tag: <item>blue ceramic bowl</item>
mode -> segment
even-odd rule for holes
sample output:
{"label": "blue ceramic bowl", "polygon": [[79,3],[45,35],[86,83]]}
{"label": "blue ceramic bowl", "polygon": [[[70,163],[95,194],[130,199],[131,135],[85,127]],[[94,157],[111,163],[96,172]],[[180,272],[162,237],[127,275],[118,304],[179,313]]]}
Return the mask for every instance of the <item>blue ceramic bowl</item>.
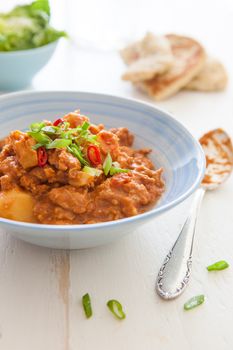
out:
{"label": "blue ceramic bowl", "polygon": [[153,150],[151,157],[157,167],[163,167],[166,190],[159,202],[154,208],[142,214],[116,221],[95,224],[58,226],[54,225],[43,225],[18,222],[0,218],[0,225],[3,229],[17,237],[26,241],[43,246],[58,248],[68,248],[72,249],[92,247],[113,241],[132,231],[140,225],[172,208],[189,196],[199,185],[203,176],[205,167],[205,158],[200,145],[184,127],[167,113],[151,105],[128,99],[100,94],[73,92],[62,92],[32,92],[14,93],[0,97],[0,138],[5,136],[13,129],[26,129],[31,123],[45,118],[54,120],[75,109],[81,109],[82,113],[88,115],[94,123],[105,123],[106,128],[124,126],[130,129],[135,135],[135,147],[148,147]]}
{"label": "blue ceramic bowl", "polygon": [[32,79],[37,72],[42,69],[52,56],[56,48],[58,41],[45,45],[41,47],[27,50],[6,52],[0,52],[0,91],[9,91],[21,89],[29,86]]}

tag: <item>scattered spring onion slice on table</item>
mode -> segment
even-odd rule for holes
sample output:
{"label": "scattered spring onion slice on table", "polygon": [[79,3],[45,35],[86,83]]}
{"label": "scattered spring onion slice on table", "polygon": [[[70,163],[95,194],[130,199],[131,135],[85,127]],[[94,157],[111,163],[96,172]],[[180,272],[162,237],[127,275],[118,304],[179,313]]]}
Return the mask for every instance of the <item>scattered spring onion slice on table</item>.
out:
{"label": "scattered spring onion slice on table", "polygon": [[219,261],[211,265],[207,266],[207,270],[210,271],[218,271],[223,270],[229,267],[229,265],[226,261],[222,260],[220,261]]}
{"label": "scattered spring onion slice on table", "polygon": [[92,315],[92,310],[91,301],[90,297],[88,293],[84,294],[86,295],[83,295],[82,299],[82,303],[85,314],[87,318],[90,318]]}
{"label": "scattered spring onion slice on table", "polygon": [[124,319],[126,316],[123,310],[123,308],[120,302],[116,300],[112,299],[114,300],[109,300],[107,303],[107,305],[109,309],[114,315],[114,316],[120,320]]}
{"label": "scattered spring onion slice on table", "polygon": [[184,309],[186,310],[190,310],[202,304],[203,302],[204,304],[205,296],[203,295],[199,295],[195,296],[188,300],[184,305]]}

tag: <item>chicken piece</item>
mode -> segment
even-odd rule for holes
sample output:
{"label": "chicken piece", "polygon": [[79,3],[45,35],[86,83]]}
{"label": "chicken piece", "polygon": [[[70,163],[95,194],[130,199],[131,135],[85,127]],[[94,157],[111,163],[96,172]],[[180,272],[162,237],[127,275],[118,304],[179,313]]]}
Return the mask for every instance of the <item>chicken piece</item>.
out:
{"label": "chicken piece", "polygon": [[37,201],[34,207],[33,212],[35,217],[40,223],[47,224],[53,224],[57,225],[68,224],[72,224],[74,223],[75,215],[72,211],[68,210],[65,209],[51,202],[47,196],[40,198],[40,201]]}
{"label": "chicken piece", "polygon": [[71,185],[78,188],[79,187],[83,187],[85,186],[92,187],[94,184],[95,177],[82,171],[80,171],[76,169],[70,169],[68,175],[69,179],[68,180],[70,185]]}
{"label": "chicken piece", "polygon": [[127,128],[123,127],[119,128],[113,128],[109,130],[111,132],[117,135],[117,136],[119,140],[119,145],[121,146],[125,146],[129,147],[132,146],[134,139],[133,133],[132,135]]}
{"label": "chicken piece", "polygon": [[145,172],[141,174],[135,171],[114,175],[113,177],[109,178],[103,183],[97,187],[93,194],[95,207],[92,214],[95,218],[95,222],[113,220],[136,215],[146,210],[146,208],[150,203],[154,203],[160,196],[164,189],[164,184],[161,178],[162,169],[155,171],[149,169],[143,168]]}
{"label": "chicken piece", "polygon": [[66,172],[65,171],[53,169],[50,165],[46,164],[43,168],[39,167],[34,168],[28,173],[38,179],[41,182],[39,183],[44,183],[55,184],[53,183],[63,184],[67,183],[68,176]]}
{"label": "chicken piece", "polygon": [[54,169],[51,166],[47,165],[43,166],[45,167],[36,167],[32,169],[29,173],[31,175],[35,177],[41,182],[45,182],[49,181],[49,180],[54,178],[56,174]]}
{"label": "chicken piece", "polygon": [[68,185],[69,186],[64,186],[59,188],[55,188],[50,191],[48,195],[48,197],[53,203],[58,205],[65,209],[70,210],[75,213],[77,214],[86,213],[90,198],[87,190],[79,189],[76,188]]}
{"label": "chicken piece", "polygon": [[20,178],[20,185],[28,191],[33,193],[33,195],[42,195],[40,194],[45,193],[49,190],[49,186],[46,184],[41,183],[41,181],[37,178],[27,173]]}
{"label": "chicken piece", "polygon": [[104,129],[104,125],[102,124],[94,125],[96,124],[91,124],[89,127],[89,131],[93,134],[95,135],[99,133],[100,131]]}
{"label": "chicken piece", "polygon": [[17,184],[12,180],[11,176],[8,175],[4,175],[0,177],[0,190],[3,191],[8,191],[14,188],[18,188]]}
{"label": "chicken piece", "polygon": [[100,150],[103,156],[106,156],[109,152],[111,155],[113,160],[117,160],[116,159],[119,153],[119,148],[118,137],[110,131],[102,130],[97,135],[97,140],[100,144]]}
{"label": "chicken piece", "polygon": [[0,162],[6,159],[7,157],[15,155],[12,145],[8,143],[6,143],[3,147],[0,152]]}
{"label": "chicken piece", "polygon": [[6,143],[6,140],[5,139],[1,139],[0,142],[0,152],[2,150]]}
{"label": "chicken piece", "polygon": [[64,149],[53,149],[48,152],[48,160],[49,164],[53,165],[58,169],[64,171],[71,169],[75,169],[79,170],[81,169],[81,165],[78,159],[75,157],[70,153]]}
{"label": "chicken piece", "polygon": [[0,159],[0,173],[5,174],[3,175],[8,175],[12,177],[12,179],[16,180],[19,178],[26,172],[17,160],[16,157],[17,156],[9,156],[2,159]]}
{"label": "chicken piece", "polygon": [[89,122],[89,118],[85,116],[80,114],[79,111],[79,110],[76,111],[69,113],[63,117],[63,120],[70,123],[70,128],[75,128],[80,125],[82,125],[85,121]]}

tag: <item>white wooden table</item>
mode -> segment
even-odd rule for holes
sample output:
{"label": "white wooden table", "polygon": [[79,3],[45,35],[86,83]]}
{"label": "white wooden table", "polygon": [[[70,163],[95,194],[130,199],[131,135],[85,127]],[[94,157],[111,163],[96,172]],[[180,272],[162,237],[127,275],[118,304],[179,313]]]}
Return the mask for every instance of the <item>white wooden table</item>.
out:
{"label": "white wooden table", "polygon": [[[165,256],[175,239],[187,214],[190,199],[127,237],[114,244],[93,249],[80,251],[56,251],[29,245],[1,232],[0,237],[0,350],[90,350],[94,349],[109,350],[127,349],[140,350],[169,350],[173,349],[192,350],[233,350],[233,217],[232,213],[233,177],[216,192],[207,194],[204,200],[198,224],[195,246],[192,278],[189,286],[180,298],[169,302],[162,301],[155,293],[155,281],[158,270]],[[108,13],[113,12],[113,26],[105,29],[115,29],[118,21],[120,37],[131,35],[141,34],[149,29],[158,32],[171,32],[185,33],[201,39],[210,52],[224,61],[230,75],[230,84],[226,92],[208,94],[185,92],[157,105],[168,110],[197,137],[207,130],[220,126],[226,129],[233,137],[233,104],[232,99],[233,63],[232,37],[233,29],[233,7],[229,0],[214,1],[210,0],[176,1],[168,0],[118,1],[118,11],[114,1],[89,1],[90,13],[90,19],[81,16],[87,10],[74,0],[53,0],[53,8],[57,10],[53,17],[54,23],[63,25],[75,35],[74,24],[77,18],[77,28],[89,20],[90,30],[87,36],[96,31],[92,21],[98,3],[102,18],[104,18],[106,4]],[[79,90],[101,92],[137,98],[148,102],[147,98],[119,79],[124,67],[116,51],[103,51],[82,45],[76,46],[63,42],[50,62],[35,79],[31,88],[38,90]],[[112,298],[120,299],[128,316],[122,323],[114,319],[106,307],[106,301]],[[206,294],[206,303],[191,312],[183,312],[183,303],[192,296],[201,293]],[[87,292],[91,294],[94,314],[90,320],[85,319],[81,305],[81,296]],[[231,265],[230,269],[217,273],[207,273],[206,265],[225,258]],[[0,8],[15,3],[15,0],[1,1]],[[75,37],[78,42],[78,29]],[[111,21],[105,18],[109,26]]]}

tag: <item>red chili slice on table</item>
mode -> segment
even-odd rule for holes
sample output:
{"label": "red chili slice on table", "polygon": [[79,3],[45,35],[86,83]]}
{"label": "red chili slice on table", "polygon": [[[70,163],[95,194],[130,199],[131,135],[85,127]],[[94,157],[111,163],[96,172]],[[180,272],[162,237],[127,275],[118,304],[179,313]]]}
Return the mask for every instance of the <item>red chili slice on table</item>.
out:
{"label": "red chili slice on table", "polygon": [[87,150],[87,154],[88,158],[92,165],[96,166],[100,164],[101,164],[101,156],[100,151],[98,147],[94,145],[89,145],[91,146],[88,146]]}
{"label": "red chili slice on table", "polygon": [[61,118],[57,119],[55,122],[54,120],[53,126],[58,126],[64,122],[65,121]]}
{"label": "red chili slice on table", "polygon": [[47,164],[48,158],[48,157],[45,147],[39,147],[37,151],[38,161],[38,165],[39,167],[43,167]]}

